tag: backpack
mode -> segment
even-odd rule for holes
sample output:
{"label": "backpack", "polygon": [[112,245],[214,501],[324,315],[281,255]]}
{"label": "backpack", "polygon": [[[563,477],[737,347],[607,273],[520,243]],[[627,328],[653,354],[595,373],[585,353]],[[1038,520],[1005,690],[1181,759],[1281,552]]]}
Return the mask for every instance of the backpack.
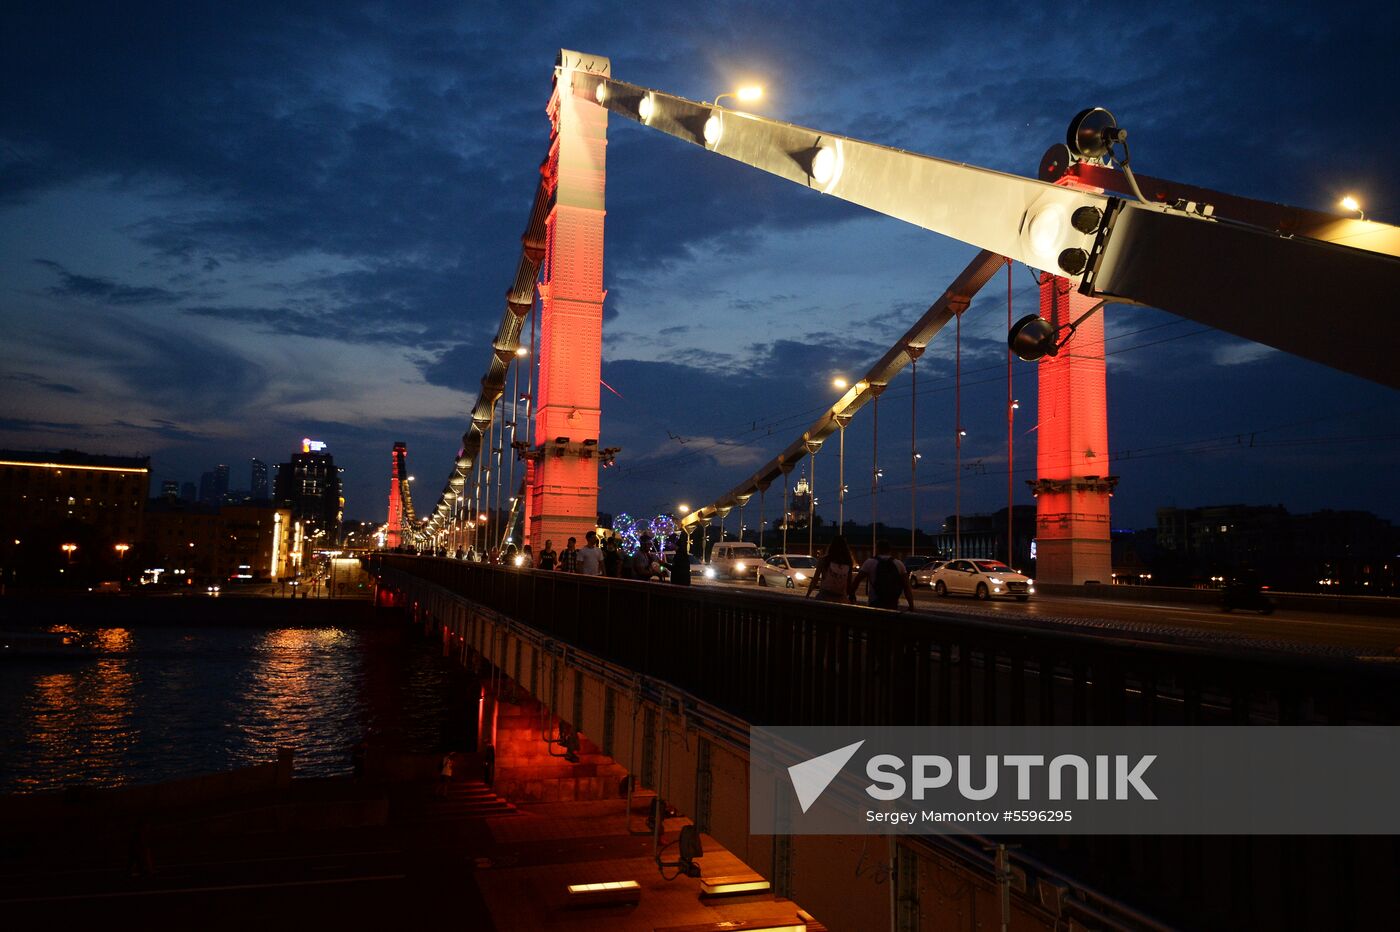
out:
{"label": "backpack", "polygon": [[831,562],[827,562],[821,578],[820,590],[845,596],[848,592],[850,565]]}
{"label": "backpack", "polygon": [[879,557],[870,588],[870,603],[878,607],[891,608],[897,607],[899,598],[903,591],[903,578],[892,557]]}

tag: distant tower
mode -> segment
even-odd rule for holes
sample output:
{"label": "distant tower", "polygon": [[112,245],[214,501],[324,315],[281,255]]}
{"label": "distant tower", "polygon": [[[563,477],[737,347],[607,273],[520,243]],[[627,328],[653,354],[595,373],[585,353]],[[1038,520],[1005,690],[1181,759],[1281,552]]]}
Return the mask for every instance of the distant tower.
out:
{"label": "distant tower", "polygon": [[571,84],[575,72],[608,75],[611,67],[607,59],[562,50],[555,85],[547,110],[553,128],[546,182],[552,189],[551,208],[546,221],[546,238],[542,277],[539,285],[541,336],[534,445],[539,457],[530,464],[526,538],[538,547],[551,538],[560,547],[570,535],[582,542],[586,532],[596,527],[597,511],[601,348],[603,312],[603,267],[607,110],[575,94]]}
{"label": "distant tower", "polygon": [[392,549],[404,544],[405,530],[412,527],[414,519],[406,462],[406,445],[403,441],[394,444],[391,456],[391,485],[389,497],[386,546]]}
{"label": "distant tower", "polygon": [[215,504],[222,504],[229,490],[230,468],[225,464],[220,464],[215,467],[213,474],[213,495]]}
{"label": "distant tower", "polygon": [[251,461],[250,484],[250,495],[253,500],[266,500],[269,496],[269,489],[268,468],[266,462],[254,457]]}

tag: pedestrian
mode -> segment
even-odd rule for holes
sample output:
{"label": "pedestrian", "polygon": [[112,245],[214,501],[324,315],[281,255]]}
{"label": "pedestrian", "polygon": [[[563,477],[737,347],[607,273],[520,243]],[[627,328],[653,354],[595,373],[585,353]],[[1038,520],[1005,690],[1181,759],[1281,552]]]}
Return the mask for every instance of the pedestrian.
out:
{"label": "pedestrian", "polygon": [[535,562],[531,545],[527,544],[522,548],[520,568],[529,569],[534,568]]}
{"label": "pedestrian", "polygon": [[596,531],[591,530],[586,533],[586,543],[584,548],[578,552],[576,563],[576,571],[584,575],[595,576],[602,575],[603,565],[603,555],[598,543]]}
{"label": "pedestrian", "polygon": [[633,578],[640,580],[649,580],[653,578],[653,559],[651,551],[652,543],[650,533],[644,533],[640,539],[638,551],[632,558],[631,565]]}
{"label": "pedestrian", "polygon": [[685,535],[681,535],[677,543],[670,569],[670,582],[675,585],[689,586],[691,582],[690,565],[688,549],[688,540]]}
{"label": "pedestrian", "polygon": [[482,751],[481,758],[483,769],[483,782],[488,786],[492,786],[494,781],[495,750],[493,743],[486,743]]}
{"label": "pedestrian", "polygon": [[815,592],[817,600],[847,603],[854,601],[852,594],[852,576],[854,560],[844,536],[838,534],[831,541],[824,555],[818,560],[806,593],[809,597]]}
{"label": "pedestrian", "polygon": [[454,762],[452,752],[447,752],[442,759],[440,769],[440,777],[437,791],[437,795],[444,796],[448,795],[449,784],[453,777],[454,771]]}
{"label": "pedestrian", "polygon": [[538,567],[542,570],[551,570],[555,569],[558,555],[552,546],[552,540],[547,539],[544,546],[539,555]]}
{"label": "pedestrian", "polygon": [[905,596],[909,609],[914,610],[914,598],[907,571],[903,563],[891,556],[889,542],[881,539],[877,544],[875,553],[862,564],[850,586],[849,593],[853,598],[861,581],[866,581],[869,606],[897,610],[901,593]]}
{"label": "pedestrian", "polygon": [[568,537],[567,544],[565,550],[560,553],[557,569],[562,572],[577,572],[578,551],[576,548],[576,537]]}
{"label": "pedestrian", "polygon": [[613,578],[618,578],[621,573],[621,555],[616,536],[609,536],[606,541],[603,548],[603,561],[604,575]]}

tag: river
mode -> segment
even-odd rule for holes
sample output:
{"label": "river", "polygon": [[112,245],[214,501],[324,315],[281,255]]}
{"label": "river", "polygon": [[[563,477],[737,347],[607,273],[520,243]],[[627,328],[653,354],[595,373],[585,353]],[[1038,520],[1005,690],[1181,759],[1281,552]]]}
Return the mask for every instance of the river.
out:
{"label": "river", "polygon": [[470,677],[409,628],[371,623],[306,627],[256,624],[257,602],[250,600],[247,623],[206,625],[47,626],[37,630],[76,630],[96,642],[101,654],[88,658],[9,659],[0,664],[0,793],[31,793],[72,785],[111,786],[153,782],[274,760],[279,747],[292,747],[296,776],[327,776],[350,772],[350,748],[362,739],[393,750],[415,752],[471,749],[474,739],[477,692]]}

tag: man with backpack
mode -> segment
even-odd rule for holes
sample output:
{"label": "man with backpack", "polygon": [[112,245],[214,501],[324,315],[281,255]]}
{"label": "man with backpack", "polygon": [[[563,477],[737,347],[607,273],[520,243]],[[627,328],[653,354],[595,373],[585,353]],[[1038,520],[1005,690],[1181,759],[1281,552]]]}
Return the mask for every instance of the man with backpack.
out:
{"label": "man with backpack", "polygon": [[863,579],[867,583],[868,602],[870,606],[894,610],[898,608],[900,594],[904,595],[910,611],[914,610],[914,597],[907,570],[902,562],[889,555],[890,547],[888,541],[880,540],[877,544],[875,554],[864,562],[851,583],[850,593],[853,597]]}

